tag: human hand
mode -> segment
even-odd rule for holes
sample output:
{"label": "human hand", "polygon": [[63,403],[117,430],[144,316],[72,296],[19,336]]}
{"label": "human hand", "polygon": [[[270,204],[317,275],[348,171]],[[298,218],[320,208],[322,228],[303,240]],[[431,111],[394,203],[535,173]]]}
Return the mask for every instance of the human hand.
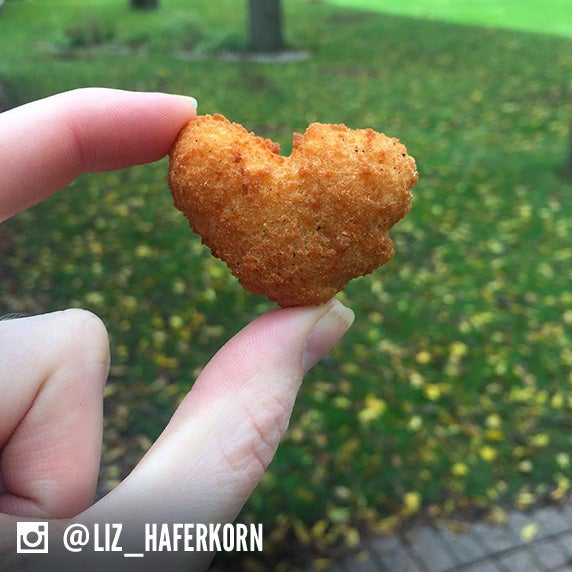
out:
{"label": "human hand", "polygon": [[[169,570],[205,570],[214,554],[201,552],[156,552],[135,561],[112,553],[64,553],[60,534],[69,523],[123,523],[121,544],[125,552],[141,550],[142,523],[232,523],[270,462],[286,429],[303,374],[322,358],[350,326],[354,314],[335,300],[321,307],[275,310],[255,320],[228,342],[209,362],[159,438],[129,476],[108,495],[92,505],[99,467],[102,429],[102,394],[109,367],[109,348],[106,328],[94,314],[78,309],[0,322],[0,569],[24,566],[46,570],[88,569],[153,570],[164,564]],[[64,187],[81,173],[123,168],[159,159],[167,153],[184,123],[194,115],[196,109],[188,99],[170,95],[91,89],[65,93],[0,114],[0,222]],[[16,521],[50,519],[50,555],[16,554]]]}

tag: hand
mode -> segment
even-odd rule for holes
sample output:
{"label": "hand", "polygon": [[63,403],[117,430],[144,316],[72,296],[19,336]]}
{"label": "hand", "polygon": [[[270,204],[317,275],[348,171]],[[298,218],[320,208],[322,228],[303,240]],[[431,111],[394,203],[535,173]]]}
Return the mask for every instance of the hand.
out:
{"label": "hand", "polygon": [[[60,534],[69,523],[123,523],[121,545],[125,551],[141,549],[144,523],[231,523],[270,463],[287,426],[303,374],[322,358],[350,326],[354,314],[335,300],[318,308],[297,308],[273,311],[255,320],[234,337],[209,362],[159,438],[129,476],[106,497],[92,505],[99,467],[102,429],[102,392],[109,368],[108,335],[100,319],[87,311],[74,309],[39,316],[0,322],[0,568],[25,565],[47,571],[49,562],[57,570],[78,569],[80,557],[82,569],[155,570],[163,564],[170,570],[205,570],[214,554],[199,552],[157,552],[133,561],[115,553],[65,553]],[[0,114],[0,222],[54,193],[82,173],[115,169],[160,159],[168,152],[182,126],[195,114],[195,107],[188,98],[163,94],[135,93],[101,89],[71,91]],[[50,555],[16,554],[16,521],[50,518]]]}

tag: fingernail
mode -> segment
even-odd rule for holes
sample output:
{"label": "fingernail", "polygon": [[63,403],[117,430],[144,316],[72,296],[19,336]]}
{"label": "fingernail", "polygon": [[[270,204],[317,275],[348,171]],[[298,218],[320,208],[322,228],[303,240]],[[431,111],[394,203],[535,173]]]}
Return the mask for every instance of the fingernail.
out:
{"label": "fingernail", "polygon": [[341,338],[353,323],[355,316],[353,311],[345,306],[337,300],[333,299],[328,303],[329,309],[320,319],[315,325],[308,336],[304,349],[303,359],[304,373],[305,373],[320,361],[332,348]]}
{"label": "fingernail", "polygon": [[194,106],[195,110],[198,108],[198,103],[197,99],[191,96],[181,96],[184,97],[186,99]]}

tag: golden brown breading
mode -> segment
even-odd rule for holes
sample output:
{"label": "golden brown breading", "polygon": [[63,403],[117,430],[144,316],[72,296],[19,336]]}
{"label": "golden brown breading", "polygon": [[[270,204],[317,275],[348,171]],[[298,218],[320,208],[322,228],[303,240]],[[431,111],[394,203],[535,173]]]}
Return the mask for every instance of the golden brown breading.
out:
{"label": "golden brown breading", "polygon": [[290,157],[279,156],[279,144],[258,137],[220,115],[204,115],[191,120],[181,132],[170,154],[169,183],[176,207],[181,210],[215,256],[224,260],[246,290],[266,296],[283,307],[324,304],[353,278],[369,273],[389,260],[394,254],[393,244],[388,234],[390,227],[407,214],[411,205],[410,189],[418,180],[415,161],[399,141],[369,129],[352,130],[343,125],[311,124],[304,135],[294,134],[294,146]]}

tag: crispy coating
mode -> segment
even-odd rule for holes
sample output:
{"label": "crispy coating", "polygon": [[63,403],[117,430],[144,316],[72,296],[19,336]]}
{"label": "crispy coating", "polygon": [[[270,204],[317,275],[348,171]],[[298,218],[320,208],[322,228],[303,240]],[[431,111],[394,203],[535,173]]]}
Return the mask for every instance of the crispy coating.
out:
{"label": "crispy coating", "polygon": [[241,125],[229,121],[221,115],[204,115],[193,119],[184,127],[170,153],[169,183],[176,207],[184,213],[193,228],[216,257],[223,259],[246,290],[266,296],[283,307],[324,304],[353,278],[370,273],[393,257],[394,249],[387,230],[407,213],[411,205],[411,187],[419,180],[415,162],[399,141],[369,129],[352,130],[343,125],[312,123],[303,135],[294,134],[293,150],[289,158],[279,155],[279,145],[250,133]]}

